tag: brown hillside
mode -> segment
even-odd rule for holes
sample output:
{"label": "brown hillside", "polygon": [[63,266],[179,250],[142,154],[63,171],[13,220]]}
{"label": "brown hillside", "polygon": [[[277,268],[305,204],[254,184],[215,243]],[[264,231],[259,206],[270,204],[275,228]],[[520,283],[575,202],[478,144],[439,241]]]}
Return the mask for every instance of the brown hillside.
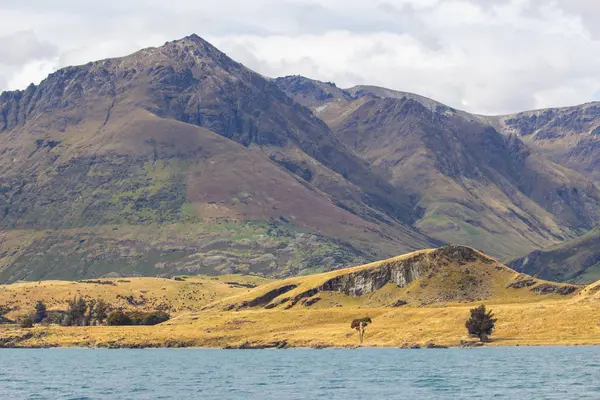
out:
{"label": "brown hillside", "polygon": [[[374,87],[361,86],[346,90],[335,88],[330,90],[331,85],[300,77],[288,77],[277,80],[281,87],[298,101],[304,101],[320,117],[324,119],[345,145],[354,150],[374,168],[386,175],[393,185],[406,191],[415,200],[422,213],[415,226],[430,236],[448,242],[472,245],[504,260],[513,255],[549,246],[592,229],[600,218],[600,192],[596,185],[568,167],[558,165],[532,150],[516,135],[506,135],[494,129],[487,119],[457,110],[421,96]],[[319,91],[328,90],[329,96],[308,97],[308,90]]]}

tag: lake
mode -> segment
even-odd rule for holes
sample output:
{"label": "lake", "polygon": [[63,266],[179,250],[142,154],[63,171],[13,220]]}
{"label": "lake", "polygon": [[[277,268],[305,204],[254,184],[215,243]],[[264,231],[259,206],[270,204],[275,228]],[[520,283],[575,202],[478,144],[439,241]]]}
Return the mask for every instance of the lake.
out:
{"label": "lake", "polygon": [[316,399],[480,399],[484,398],[525,399],[600,399],[600,347],[510,347],[501,348],[400,350],[396,349],[333,349],[243,350],[175,349],[114,350],[100,349],[0,349],[0,399]]}

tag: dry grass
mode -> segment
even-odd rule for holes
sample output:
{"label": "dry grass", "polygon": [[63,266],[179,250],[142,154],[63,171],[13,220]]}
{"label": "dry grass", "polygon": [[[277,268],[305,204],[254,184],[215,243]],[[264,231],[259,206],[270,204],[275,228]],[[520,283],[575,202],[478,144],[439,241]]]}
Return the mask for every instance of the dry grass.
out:
{"label": "dry grass", "polygon": [[[272,309],[253,308],[236,311],[224,311],[222,306],[250,300],[282,285],[293,283],[299,285],[296,291],[318,286],[332,277],[359,271],[376,269],[386,263],[404,261],[416,255],[429,254],[431,249],[368,265],[316,275],[272,282],[253,277],[232,276],[187,278],[185,282],[151,278],[128,278],[128,282],[117,282],[116,286],[87,283],[59,282],[24,283],[0,287],[0,305],[12,299],[25,310],[37,299],[55,299],[50,307],[64,307],[64,302],[77,293],[91,297],[103,297],[122,305],[124,295],[154,299],[139,307],[151,309],[158,300],[169,301],[175,318],[155,327],[75,327],[41,326],[26,330],[6,325],[0,328],[0,345],[13,346],[171,347],[197,346],[208,347],[240,346],[244,343],[254,346],[266,346],[283,341],[287,346],[305,346],[314,347],[331,346],[352,347],[358,344],[358,334],[349,327],[353,319],[368,316],[374,320],[367,329],[364,346],[408,346],[414,344],[458,345],[461,340],[469,340],[464,324],[472,307],[484,303],[495,312],[498,321],[491,345],[600,344],[600,282],[580,289],[568,296],[536,294],[530,289],[546,282],[538,281],[532,286],[515,289],[507,286],[516,279],[528,278],[496,262],[473,262],[457,266],[453,264],[439,266],[431,276],[426,276],[402,288],[389,284],[373,293],[356,297],[337,292],[319,291],[320,301],[309,307],[301,304],[285,310],[283,304]],[[475,294],[488,296],[484,300],[447,302],[431,301],[442,289],[455,286],[456,282],[452,274],[466,269],[482,279]],[[264,285],[252,290],[227,283],[231,281]],[[389,305],[399,298],[408,299],[409,305],[396,308]]]}

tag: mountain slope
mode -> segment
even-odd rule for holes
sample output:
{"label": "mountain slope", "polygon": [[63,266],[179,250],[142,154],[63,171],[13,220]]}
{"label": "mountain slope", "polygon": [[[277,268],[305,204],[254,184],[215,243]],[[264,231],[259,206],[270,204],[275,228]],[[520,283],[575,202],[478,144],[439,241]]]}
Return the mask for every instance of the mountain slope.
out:
{"label": "mountain slope", "polygon": [[489,118],[500,130],[509,134],[518,134],[529,146],[545,155],[553,161],[577,171],[598,183],[600,179],[600,103],[596,102],[578,106],[530,111],[509,115]]}
{"label": "mountain slope", "polygon": [[[108,273],[156,275],[184,271],[209,273],[246,271],[281,276],[309,270],[324,260],[328,269],[430,245],[433,241],[406,225],[414,220],[411,199],[371,170],[369,165],[341,144],[325,124],[267,80],[237,63],[195,35],[154,48],[144,49],[132,55],[58,70],[37,86],[32,85],[25,90],[0,94],[0,228],[8,239],[0,256],[0,280],[93,277]],[[217,240],[228,240],[228,245],[208,245]],[[237,233],[219,227],[234,224]]]}
{"label": "mountain slope", "polygon": [[546,279],[584,283],[590,283],[600,279],[600,226],[577,238],[543,250],[537,250],[526,256],[513,261],[509,264],[513,269]]}
{"label": "mountain slope", "polygon": [[[420,96],[373,87],[359,87],[343,90],[301,77],[284,77],[275,81],[298,101],[303,101],[328,123],[340,140],[387,177],[390,183],[408,193],[422,211],[416,226],[428,235],[447,242],[469,244],[496,256],[507,258],[513,255],[558,243],[593,227],[600,217],[600,192],[594,184],[572,170],[552,162],[533,151],[515,135],[504,135],[493,129],[484,118],[456,110]],[[329,92],[328,96],[309,96],[306,92],[314,89]]]}

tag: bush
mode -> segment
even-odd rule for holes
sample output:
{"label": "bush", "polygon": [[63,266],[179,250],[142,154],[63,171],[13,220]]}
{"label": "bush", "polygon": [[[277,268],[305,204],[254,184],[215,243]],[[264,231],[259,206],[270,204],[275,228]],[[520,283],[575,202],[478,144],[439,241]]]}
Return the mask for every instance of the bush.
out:
{"label": "bush", "polygon": [[22,319],[21,319],[19,324],[21,328],[32,328],[34,324],[33,319],[29,316],[27,316]]}
{"label": "bush", "polygon": [[36,302],[35,308],[35,312],[33,318],[33,322],[35,323],[39,323],[43,321],[48,315],[47,312],[47,308],[45,302],[41,300],[40,300]]}
{"label": "bush", "polygon": [[114,311],[109,314],[107,320],[107,325],[143,325],[150,326],[159,324],[170,319],[170,315],[163,311],[147,312],[137,311],[125,312],[118,310],[120,311]]}
{"label": "bush", "polygon": [[108,315],[107,320],[107,324],[111,326],[117,326],[132,325],[132,321],[130,317],[124,312],[120,310],[115,310],[117,311],[113,311]]}
{"label": "bush", "polygon": [[480,341],[484,342],[488,341],[488,337],[491,335],[495,327],[495,323],[497,320],[493,318],[493,314],[491,310],[487,313],[485,305],[480,306],[470,310],[471,316],[467,321],[465,325],[468,330],[468,333],[472,336],[479,337]]}
{"label": "bush", "polygon": [[143,321],[142,325],[148,325],[150,326],[160,324],[160,323],[168,321],[170,319],[170,315],[167,313],[163,311],[157,311],[153,312],[147,313]]}

